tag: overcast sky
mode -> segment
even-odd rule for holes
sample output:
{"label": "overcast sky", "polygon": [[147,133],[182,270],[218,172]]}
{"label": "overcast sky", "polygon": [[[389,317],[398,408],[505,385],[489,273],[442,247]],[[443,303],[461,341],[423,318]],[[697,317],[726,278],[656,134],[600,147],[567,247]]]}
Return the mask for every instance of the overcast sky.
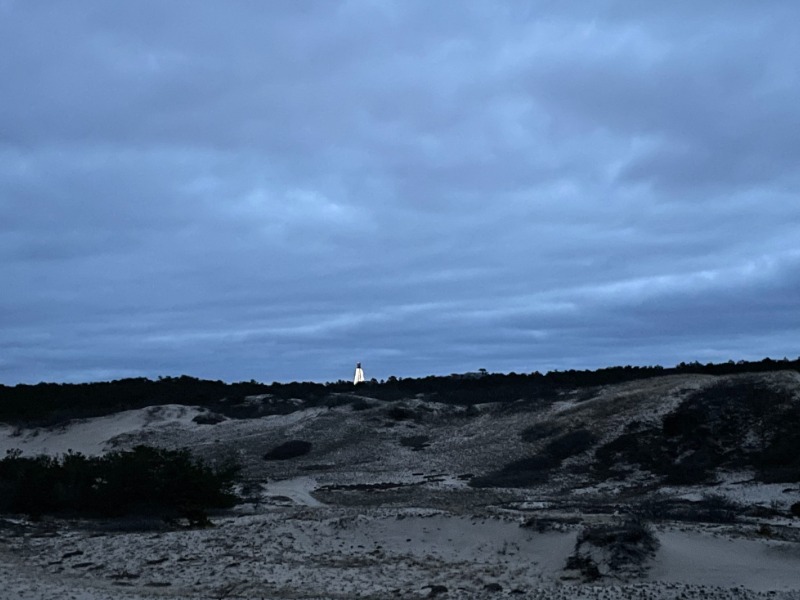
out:
{"label": "overcast sky", "polygon": [[800,353],[800,3],[790,1],[592,2],[387,1],[0,0],[0,382],[77,381],[180,374],[231,381],[337,380],[351,377],[355,361],[363,362],[367,379],[487,370],[501,372],[792,357]]}

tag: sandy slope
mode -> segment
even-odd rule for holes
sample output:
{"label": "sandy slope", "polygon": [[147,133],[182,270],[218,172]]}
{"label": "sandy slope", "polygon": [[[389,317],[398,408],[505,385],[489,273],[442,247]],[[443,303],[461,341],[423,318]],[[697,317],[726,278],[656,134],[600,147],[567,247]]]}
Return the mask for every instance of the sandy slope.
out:
{"label": "sandy slope", "polygon": [[33,528],[22,534],[4,536],[0,548],[0,574],[3,598],[204,598],[422,598],[439,588],[439,598],[493,598],[510,596],[528,598],[797,598],[800,587],[800,560],[795,546],[784,543],[666,527],[660,534],[663,546],[646,581],[626,583],[612,580],[602,585],[582,585],[564,579],[563,565],[574,544],[576,531],[538,533],[519,527],[518,520],[507,517],[471,517],[421,510],[360,512],[326,507],[271,509],[255,515],[221,519],[215,528],[205,530],[140,533],[121,533],[71,529],[45,534]]}
{"label": "sandy slope", "polygon": [[650,580],[733,587],[740,585],[752,590],[800,590],[800,547],[797,543],[734,538],[697,531],[684,531],[668,530],[660,534],[661,547],[650,573]]}
{"label": "sandy slope", "polygon": [[[754,518],[730,527],[665,522],[657,525],[661,547],[643,581],[605,580],[602,585],[580,583],[564,567],[580,525],[566,525],[543,534],[518,525],[532,514],[588,522],[611,521],[648,482],[632,474],[627,481],[593,481],[580,468],[585,457],[574,457],[544,485],[519,489],[476,489],[466,486],[469,474],[489,472],[518,457],[536,453],[538,446],[521,441],[522,430],[539,422],[593,427],[602,440],[618,435],[631,421],[654,421],[696,389],[715,380],[699,376],[673,376],[598,389],[589,398],[571,394],[536,410],[482,405],[476,412],[414,399],[401,404],[415,412],[415,419],[392,421],[384,403],[360,412],[349,407],[300,409],[290,414],[201,426],[191,420],[203,409],[168,405],[76,422],[56,429],[18,430],[0,425],[0,451],[18,447],[27,454],[77,451],[92,455],[142,442],[170,448],[185,447],[210,460],[235,454],[242,464],[251,503],[215,520],[214,529],[122,532],[117,524],[57,523],[53,525],[0,522],[0,599],[287,598],[504,598],[706,598],[711,599],[800,598],[800,519]],[[785,510],[800,498],[798,485],[758,484],[746,473],[726,473],[713,485],[660,489],[664,495],[697,501],[710,492],[724,494],[752,506]],[[261,456],[273,447],[292,438],[313,441],[311,453],[288,461],[266,462]],[[414,449],[406,442],[411,436],[428,438],[423,448]],[[798,377],[781,373],[764,376],[780,384]],[[771,526],[775,536],[756,535],[759,525]]]}
{"label": "sandy slope", "polygon": [[26,455],[48,454],[57,455],[72,451],[92,456],[101,454],[116,447],[115,441],[122,442],[126,436],[138,439],[149,432],[169,435],[177,430],[186,431],[196,430],[198,426],[192,422],[193,418],[204,411],[200,408],[177,405],[165,405],[127,411],[103,417],[74,421],[57,427],[25,429],[0,424],[0,452],[4,454],[9,449],[19,449]]}

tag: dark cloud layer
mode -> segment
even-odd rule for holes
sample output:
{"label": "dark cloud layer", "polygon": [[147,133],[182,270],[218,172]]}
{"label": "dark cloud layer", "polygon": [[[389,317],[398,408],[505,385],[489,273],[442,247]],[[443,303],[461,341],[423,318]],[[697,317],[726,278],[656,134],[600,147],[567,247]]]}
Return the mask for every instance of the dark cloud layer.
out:
{"label": "dark cloud layer", "polygon": [[472,370],[521,371],[797,355],[800,330],[800,122],[798,69],[800,8],[785,2],[624,3],[345,1],[111,3],[94,0],[48,3],[0,0],[0,382],[69,381],[180,373],[230,380],[327,380],[347,377],[358,359],[375,378]]}

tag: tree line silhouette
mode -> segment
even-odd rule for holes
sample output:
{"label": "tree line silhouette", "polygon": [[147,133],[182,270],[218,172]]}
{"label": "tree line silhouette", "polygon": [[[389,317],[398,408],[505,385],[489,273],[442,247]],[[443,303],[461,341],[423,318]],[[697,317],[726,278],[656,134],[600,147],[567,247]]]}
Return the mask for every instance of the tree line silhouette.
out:
{"label": "tree line silhouette", "polygon": [[[218,380],[204,380],[189,376],[149,378],[130,378],[113,381],[75,384],[51,383],[0,385],[0,421],[13,424],[48,426],[72,419],[100,416],[121,411],[162,404],[198,405],[231,417],[244,418],[291,411],[298,407],[288,400],[299,399],[306,406],[342,404],[344,396],[355,394],[381,400],[396,400],[422,394],[432,400],[451,404],[468,405],[491,402],[538,401],[552,398],[564,390],[614,384],[667,375],[691,373],[713,375],[800,369],[800,359],[764,360],[701,364],[697,362],[681,363],[674,367],[650,366],[619,366],[590,370],[575,370],[523,373],[488,373],[410,378],[389,377],[386,381],[370,380],[355,386],[349,381],[321,382],[260,383],[255,381],[228,383]],[[246,400],[255,396],[269,397],[269,402],[253,402]]]}

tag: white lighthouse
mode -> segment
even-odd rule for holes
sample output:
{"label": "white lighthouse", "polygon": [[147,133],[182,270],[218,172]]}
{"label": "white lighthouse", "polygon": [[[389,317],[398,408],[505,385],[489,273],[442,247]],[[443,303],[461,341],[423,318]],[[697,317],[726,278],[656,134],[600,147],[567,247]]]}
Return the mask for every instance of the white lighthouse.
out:
{"label": "white lighthouse", "polygon": [[353,383],[356,385],[365,381],[364,373],[360,362],[356,364],[356,365]]}

